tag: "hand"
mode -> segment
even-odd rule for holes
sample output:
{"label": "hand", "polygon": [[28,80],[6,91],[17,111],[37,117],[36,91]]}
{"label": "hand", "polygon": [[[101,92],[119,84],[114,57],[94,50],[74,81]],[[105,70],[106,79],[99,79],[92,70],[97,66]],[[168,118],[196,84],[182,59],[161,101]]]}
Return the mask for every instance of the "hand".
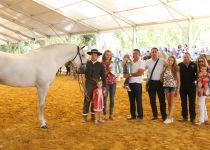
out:
{"label": "hand", "polygon": [[106,69],[105,73],[106,75],[111,71],[107,71]]}
{"label": "hand", "polygon": [[177,97],[179,94],[179,89],[177,89],[174,96]]}
{"label": "hand", "polygon": [[105,96],[106,94],[106,88],[104,88],[103,93]]}
{"label": "hand", "polygon": [[129,73],[125,73],[124,75],[124,79],[125,77],[126,79],[130,77],[130,74]]}

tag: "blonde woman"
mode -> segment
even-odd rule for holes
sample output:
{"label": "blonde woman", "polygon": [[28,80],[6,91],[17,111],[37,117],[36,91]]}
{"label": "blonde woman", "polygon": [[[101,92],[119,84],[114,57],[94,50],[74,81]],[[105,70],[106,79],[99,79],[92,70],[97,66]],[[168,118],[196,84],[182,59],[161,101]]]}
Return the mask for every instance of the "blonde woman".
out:
{"label": "blonde woman", "polygon": [[106,94],[104,100],[104,107],[103,111],[104,115],[104,119],[106,120],[108,119],[106,107],[107,107],[107,102],[108,94],[110,99],[109,114],[109,118],[110,120],[114,120],[113,116],[114,106],[114,100],[116,89],[116,76],[114,68],[114,65],[112,61],[112,52],[110,50],[106,50],[103,55],[102,58],[102,62],[104,66],[105,70],[106,80]]}
{"label": "blonde woman", "polygon": [[[200,95],[198,99],[199,101],[199,108],[200,112],[199,121],[197,124],[198,125],[204,125],[202,124],[207,123],[208,119],[208,116],[206,106],[206,95],[201,95],[201,97]],[[203,66],[208,67],[208,64],[206,58],[204,56],[200,56],[196,59],[198,60],[196,61],[198,69],[197,68],[198,72]],[[203,86],[201,90],[203,91],[204,90]],[[207,89],[207,94],[209,91],[209,89]],[[209,72],[210,72],[209,68],[208,71]]]}
{"label": "blonde woman", "polygon": [[179,68],[177,64],[176,59],[174,56],[170,56],[167,61],[167,64],[164,70],[163,75],[163,84],[164,90],[168,103],[168,108],[169,114],[167,118],[164,122],[166,124],[172,123],[173,121],[173,116],[175,104],[175,97],[179,94],[180,86],[180,77]]}

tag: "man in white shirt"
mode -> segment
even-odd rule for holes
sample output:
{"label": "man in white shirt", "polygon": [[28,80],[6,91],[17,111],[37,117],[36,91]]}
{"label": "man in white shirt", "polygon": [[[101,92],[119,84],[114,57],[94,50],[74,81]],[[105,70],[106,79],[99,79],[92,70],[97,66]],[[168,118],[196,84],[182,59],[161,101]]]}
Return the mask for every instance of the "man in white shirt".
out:
{"label": "man in white shirt", "polygon": [[[134,49],[133,52],[133,61],[131,64],[131,73],[129,74],[124,74],[125,79],[126,78],[130,77],[129,82],[129,86],[131,90],[132,91],[128,91],[128,93],[130,104],[130,114],[131,114],[130,118],[127,119],[130,120],[136,119],[136,117],[137,117],[138,121],[142,121],[143,117],[143,113],[142,98],[142,76],[144,73],[145,64],[143,60],[140,59],[140,52],[138,49]],[[136,110],[137,108],[137,111],[138,115],[136,116]],[[136,105],[137,103],[137,107]]]}
{"label": "man in white shirt", "polygon": [[152,75],[150,82],[150,86],[148,90],[148,93],[150,98],[150,102],[153,114],[153,116],[152,120],[156,120],[158,119],[158,115],[156,103],[156,92],[158,95],[158,97],[160,105],[160,111],[162,116],[163,122],[167,117],[166,110],[166,106],[164,90],[162,82],[160,80],[161,73],[162,73],[164,68],[166,64],[166,61],[160,58],[158,58],[158,49],[156,48],[152,48],[151,51],[151,59],[150,59],[146,62],[145,69],[149,70],[148,71],[148,81],[150,77],[154,66],[157,60],[158,60],[157,64]]}

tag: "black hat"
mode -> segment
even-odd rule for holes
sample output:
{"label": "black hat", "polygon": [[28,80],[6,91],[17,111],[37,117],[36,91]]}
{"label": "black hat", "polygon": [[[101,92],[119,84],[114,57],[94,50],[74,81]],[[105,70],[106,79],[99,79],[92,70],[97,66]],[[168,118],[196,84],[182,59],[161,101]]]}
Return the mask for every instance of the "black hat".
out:
{"label": "black hat", "polygon": [[103,54],[96,49],[93,49],[89,52],[86,53],[89,55],[93,54],[91,53],[96,53],[98,56]]}

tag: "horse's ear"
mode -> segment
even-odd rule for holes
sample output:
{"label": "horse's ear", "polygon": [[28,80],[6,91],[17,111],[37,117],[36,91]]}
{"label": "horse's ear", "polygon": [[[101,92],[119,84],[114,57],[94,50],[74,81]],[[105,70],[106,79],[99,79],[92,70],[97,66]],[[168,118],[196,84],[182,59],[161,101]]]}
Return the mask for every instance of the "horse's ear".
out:
{"label": "horse's ear", "polygon": [[86,46],[83,46],[79,49],[82,49]]}

